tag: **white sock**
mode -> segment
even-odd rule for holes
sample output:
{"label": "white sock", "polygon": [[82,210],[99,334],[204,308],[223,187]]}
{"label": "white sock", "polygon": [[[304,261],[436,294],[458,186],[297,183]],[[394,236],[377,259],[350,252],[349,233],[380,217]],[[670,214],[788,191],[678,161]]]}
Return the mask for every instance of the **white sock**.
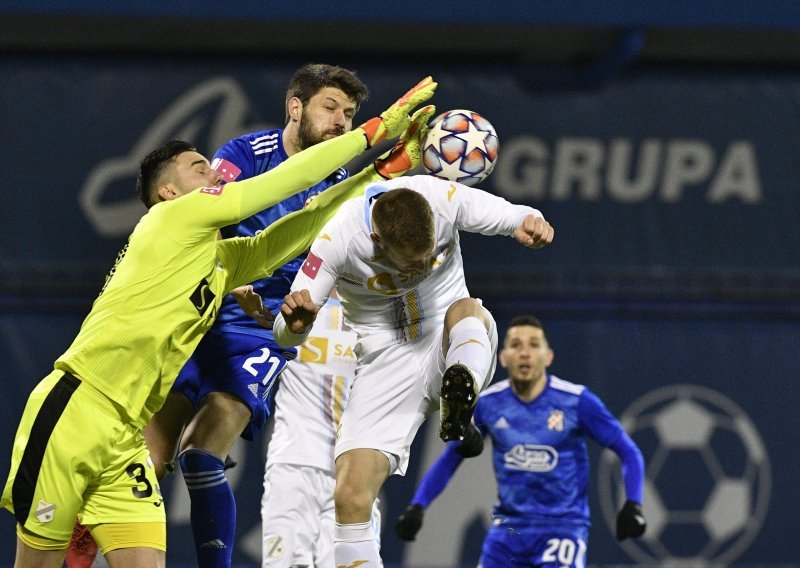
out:
{"label": "white sock", "polygon": [[336,523],[334,534],[334,557],[336,566],[357,566],[365,568],[382,568],[383,564],[380,557],[378,545],[372,524],[368,521],[363,523],[343,524]]}
{"label": "white sock", "polygon": [[468,368],[479,385],[483,384],[485,378],[491,368],[494,355],[491,349],[491,344],[486,327],[477,317],[471,316],[458,321],[449,331],[449,346],[445,360],[446,367],[459,363]]}

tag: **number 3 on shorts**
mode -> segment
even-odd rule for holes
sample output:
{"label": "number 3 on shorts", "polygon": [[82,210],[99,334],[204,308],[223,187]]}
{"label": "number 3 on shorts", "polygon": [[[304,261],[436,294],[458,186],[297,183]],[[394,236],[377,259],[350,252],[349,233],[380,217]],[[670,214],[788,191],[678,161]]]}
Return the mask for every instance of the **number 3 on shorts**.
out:
{"label": "number 3 on shorts", "polygon": [[132,488],[133,495],[138,499],[142,499],[150,497],[153,493],[153,488],[146,476],[145,467],[139,463],[132,463],[125,469],[128,476],[139,484],[144,486],[143,488],[137,487]]}

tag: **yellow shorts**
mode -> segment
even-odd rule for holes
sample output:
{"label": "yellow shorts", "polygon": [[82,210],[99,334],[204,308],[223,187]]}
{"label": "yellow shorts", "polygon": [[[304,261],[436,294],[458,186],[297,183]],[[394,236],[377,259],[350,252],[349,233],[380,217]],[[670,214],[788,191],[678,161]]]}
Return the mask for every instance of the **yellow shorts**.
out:
{"label": "yellow shorts", "polygon": [[124,421],[116,406],[106,397],[90,385],[60,371],[54,371],[38,384],[29,397],[15,438],[9,475],[0,504],[14,514],[19,524],[36,535],[61,542],[69,542],[76,517],[83,525],[99,525],[107,523],[166,523],[163,501],[149,452],[140,430]]}

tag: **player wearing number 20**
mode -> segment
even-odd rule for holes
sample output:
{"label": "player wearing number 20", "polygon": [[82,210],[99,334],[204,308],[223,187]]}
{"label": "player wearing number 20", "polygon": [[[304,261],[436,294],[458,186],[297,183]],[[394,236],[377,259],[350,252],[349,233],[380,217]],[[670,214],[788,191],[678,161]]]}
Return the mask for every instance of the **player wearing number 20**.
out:
{"label": "player wearing number 20", "polygon": [[[617,518],[617,538],[639,537],[645,532],[645,522],[641,509],[644,466],[641,452],[598,397],[583,386],[565,381],[545,371],[554,357],[541,324],[534,316],[518,316],[510,322],[500,354],[500,363],[509,372],[509,379],[493,384],[481,394],[475,409],[474,422],[480,432],[491,437],[499,500],[494,509],[494,521],[484,541],[480,564],[482,568],[513,567],[584,567],[589,521],[588,497],[589,465],[585,437],[590,436],[620,456],[627,500]],[[423,511],[443,489],[464,457],[480,453],[480,444],[468,438],[460,443],[451,443],[426,474],[411,502],[397,522],[396,531],[403,540],[413,540],[422,523]]]}

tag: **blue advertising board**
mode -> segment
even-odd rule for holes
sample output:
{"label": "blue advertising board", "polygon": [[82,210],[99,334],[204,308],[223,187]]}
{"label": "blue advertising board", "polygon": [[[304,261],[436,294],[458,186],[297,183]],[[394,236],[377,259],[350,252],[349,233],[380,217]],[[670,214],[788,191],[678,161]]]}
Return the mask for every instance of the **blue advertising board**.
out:
{"label": "blue advertising board", "polygon": [[[567,380],[587,384],[620,416],[645,453],[650,475],[644,505],[652,529],[641,543],[616,543],[610,525],[618,496],[617,464],[593,449],[592,526],[588,560],[591,564],[669,564],[673,562],[798,566],[793,529],[800,503],[793,474],[797,469],[799,391],[792,386],[799,366],[800,323],[796,315],[768,310],[757,317],[712,312],[677,316],[645,305],[627,312],[599,312],[593,303],[565,309],[528,296],[525,280],[573,271],[683,274],[687,281],[709,273],[744,274],[769,280],[800,275],[800,166],[800,73],[641,69],[592,90],[553,86],[552,70],[514,66],[400,65],[390,69],[374,62],[350,61],[373,92],[358,117],[374,116],[423,75],[431,72],[441,84],[434,100],[440,110],[468,107],[492,121],[500,137],[500,159],[483,188],[513,201],[537,206],[557,229],[553,247],[535,252],[498,237],[464,236],[467,281],[493,311],[501,329],[515,313],[531,311],[543,317],[557,355],[552,370]],[[64,305],[74,282],[96,291],[144,208],[132,194],[138,160],[164,140],[175,137],[191,140],[207,156],[230,137],[258,128],[282,125],[285,84],[301,60],[272,63],[249,60],[7,55],[0,59],[0,106],[6,193],[0,212],[0,270],[3,294],[19,293],[13,310],[0,313],[3,396],[0,417],[0,476],[5,477],[15,426],[29,391],[71,341],[92,298]],[[386,525],[382,545],[387,565],[422,566],[474,565],[494,494],[492,475],[479,460],[466,466],[430,510],[426,529],[414,545],[402,546],[390,529],[425,470],[441,449],[433,428],[427,426],[416,443],[408,477],[390,480],[382,497]],[[237,563],[254,566],[260,560],[259,509],[264,453],[262,442],[236,446],[239,466],[230,472],[239,505]],[[192,558],[187,499],[175,477],[164,483],[170,522],[170,566]],[[13,518],[0,514],[0,566],[10,565],[13,547]],[[486,285],[494,274],[518,284],[511,298]],[[349,166],[355,172],[372,158],[366,155]],[[26,275],[38,287],[25,294]]]}

